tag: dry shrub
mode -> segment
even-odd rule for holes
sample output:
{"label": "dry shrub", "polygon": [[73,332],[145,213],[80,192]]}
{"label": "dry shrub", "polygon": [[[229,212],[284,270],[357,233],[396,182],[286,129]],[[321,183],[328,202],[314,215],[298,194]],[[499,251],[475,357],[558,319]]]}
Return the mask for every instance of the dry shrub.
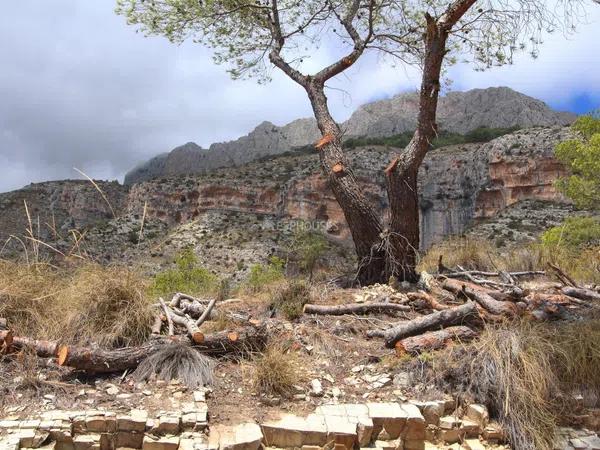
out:
{"label": "dry shrub", "polygon": [[146,282],[135,273],[122,267],[104,267],[97,265],[86,265],[76,271],[68,288],[64,293],[66,297],[64,301],[77,306],[77,311],[70,319],[67,325],[73,334],[69,337],[72,342],[83,343],[93,343],[106,347],[121,347],[141,344],[148,338],[151,324],[155,314],[150,301],[145,296]]}
{"label": "dry shrub", "polygon": [[27,266],[8,262],[0,262],[0,316],[7,318],[11,327],[19,334],[41,339],[58,340],[69,343],[83,345],[95,344],[107,347],[117,347],[141,344],[148,337],[154,313],[152,303],[145,297],[146,281],[134,272],[122,267],[105,267],[89,263],[75,269],[57,268],[44,265]]}
{"label": "dry shrub", "polygon": [[467,398],[486,404],[502,424],[513,447],[526,450],[548,450],[553,448],[555,432],[560,419],[565,417],[572,408],[572,393],[585,391],[597,399],[600,392],[600,322],[597,318],[583,321],[543,324],[522,320],[497,326],[488,326],[477,341],[466,345],[456,346],[438,354],[428,363],[430,376],[443,388],[461,392]]}
{"label": "dry shrub", "polygon": [[455,268],[459,265],[467,269],[486,270],[529,271],[547,269],[549,263],[556,264],[578,282],[600,284],[600,247],[594,247],[575,250],[560,246],[537,244],[522,245],[501,249],[496,248],[486,241],[469,238],[451,238],[434,246],[422,257],[418,269],[430,272],[437,272],[439,256],[442,255],[444,265],[450,268]]}
{"label": "dry shrub", "polygon": [[448,267],[454,268],[459,265],[467,269],[473,269],[484,270],[493,269],[493,261],[498,252],[489,242],[482,240],[471,238],[451,238],[431,247],[429,251],[422,257],[419,263],[419,270],[424,270],[429,272],[433,272],[437,271],[440,254],[443,258],[443,264]]}
{"label": "dry shrub", "polygon": [[252,376],[253,386],[256,391],[263,395],[275,395],[285,397],[290,397],[294,391],[294,385],[298,384],[302,379],[301,372],[301,367],[298,355],[281,343],[271,343],[262,354],[258,355],[253,359]]}
{"label": "dry shrub", "polygon": [[144,381],[155,378],[167,381],[176,380],[180,381],[191,389],[212,384],[215,364],[213,360],[190,346],[176,343],[165,344],[165,346],[142,361],[133,374],[134,378],[140,381]]}
{"label": "dry shrub", "polygon": [[274,292],[271,302],[271,308],[281,313],[289,320],[295,320],[302,316],[304,305],[310,302],[311,294],[310,288],[305,282],[298,280],[293,280],[279,286]]}

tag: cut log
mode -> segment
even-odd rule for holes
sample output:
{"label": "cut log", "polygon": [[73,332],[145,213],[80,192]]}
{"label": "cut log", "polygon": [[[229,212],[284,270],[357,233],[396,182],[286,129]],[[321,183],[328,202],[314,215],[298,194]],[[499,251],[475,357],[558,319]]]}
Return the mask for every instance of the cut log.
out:
{"label": "cut log", "polygon": [[384,337],[386,347],[393,348],[397,342],[405,338],[421,334],[425,332],[435,330],[446,327],[463,324],[469,320],[477,317],[477,310],[475,302],[467,302],[466,304],[440,311],[405,322],[402,322],[393,327],[383,331],[379,330],[374,330],[367,333],[368,337]]}
{"label": "cut log", "polygon": [[198,344],[204,342],[204,335],[199,329],[194,320],[180,313],[175,310],[171,310],[171,316],[173,323],[185,327],[187,331],[189,337],[194,343]]}
{"label": "cut log", "polygon": [[444,282],[443,287],[448,290],[456,294],[462,293],[468,298],[475,301],[491,314],[513,316],[518,313],[518,308],[513,302],[499,301],[488,294],[487,290],[477,286],[469,285],[462,281],[448,278]]}
{"label": "cut log", "polygon": [[29,349],[35,352],[38,357],[44,358],[48,358],[56,356],[58,348],[58,343],[50,341],[38,340],[32,339],[25,337],[20,337],[14,336],[11,330],[0,331],[0,343],[2,346],[4,353],[10,353],[26,349]]}
{"label": "cut log", "polygon": [[590,289],[566,286],[561,289],[562,293],[570,297],[573,297],[581,300],[588,301],[600,301],[600,293],[594,291]]}
{"label": "cut log", "polygon": [[[192,346],[202,353],[213,357],[238,356],[262,350],[267,342],[268,334],[266,325],[259,327],[246,327],[233,332],[227,331],[206,335],[202,343],[194,345],[188,338],[182,339],[178,336],[154,339],[145,345],[119,349],[101,349],[62,345],[56,342],[40,341],[22,337],[12,337],[11,351],[28,348],[34,350],[39,357],[56,357],[59,365],[90,373],[109,373],[135,369],[142,360],[175,341],[187,344]],[[2,331],[0,335],[0,340],[5,341],[8,332]]]}
{"label": "cut log", "polygon": [[450,308],[450,306],[440,303],[434,296],[423,291],[417,292],[408,292],[407,295],[410,300],[421,300],[425,302],[431,309],[439,311],[444,310]]}
{"label": "cut log", "polygon": [[375,302],[373,303],[353,304],[331,305],[320,305],[308,304],[304,306],[304,314],[329,315],[335,315],[333,316],[350,314],[363,315],[373,313],[382,313],[403,312],[412,310],[409,306],[400,304],[392,303]]}
{"label": "cut log", "polygon": [[425,352],[443,348],[451,341],[455,340],[468,342],[478,335],[473,330],[465,326],[455,326],[439,330],[425,333],[421,335],[403,339],[396,343],[395,347],[398,357],[407,354],[416,355]]}
{"label": "cut log", "polygon": [[8,328],[7,319],[4,318],[0,318],[0,330],[7,330]]}

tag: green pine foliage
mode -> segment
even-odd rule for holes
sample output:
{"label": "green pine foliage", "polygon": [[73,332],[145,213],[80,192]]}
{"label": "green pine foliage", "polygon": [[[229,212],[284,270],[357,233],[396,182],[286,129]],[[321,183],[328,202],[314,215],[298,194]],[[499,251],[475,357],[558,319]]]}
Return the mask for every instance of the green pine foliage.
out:
{"label": "green pine foliage", "polygon": [[577,207],[585,209],[600,209],[600,119],[589,116],[582,116],[572,125],[572,129],[578,134],[578,138],[564,141],[559,144],[556,149],[555,156],[570,169],[571,175],[557,181],[557,188],[567,196],[572,199]]}

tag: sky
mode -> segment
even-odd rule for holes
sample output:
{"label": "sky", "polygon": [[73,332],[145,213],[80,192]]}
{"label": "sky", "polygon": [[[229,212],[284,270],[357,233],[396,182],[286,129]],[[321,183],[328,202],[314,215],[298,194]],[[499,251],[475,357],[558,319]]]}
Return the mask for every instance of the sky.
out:
{"label": "sky", "polygon": [[[122,179],[126,172],[140,162],[192,140],[205,148],[214,142],[230,140],[246,134],[265,119],[279,125],[312,115],[305,94],[297,85],[274,70],[272,83],[261,85],[252,80],[236,81],[230,79],[223,66],[214,65],[209,51],[196,44],[173,45],[161,37],[145,38],[114,13],[114,0],[21,0],[4,4],[0,23],[0,192],[19,188],[31,182],[80,177],[74,167],[97,179]],[[536,61],[524,55],[517,58],[514,65],[479,73],[464,65],[454,66],[449,73],[451,90],[506,86],[540,99],[556,109],[583,113],[600,107],[600,6],[590,2],[587,23],[580,26],[577,33],[567,38],[560,34],[548,36]],[[413,68],[393,67],[370,55],[347,73],[334,80],[328,95],[332,111],[338,120],[345,120],[360,104],[417,89],[420,74]],[[325,50],[310,61],[316,67],[330,56]]]}

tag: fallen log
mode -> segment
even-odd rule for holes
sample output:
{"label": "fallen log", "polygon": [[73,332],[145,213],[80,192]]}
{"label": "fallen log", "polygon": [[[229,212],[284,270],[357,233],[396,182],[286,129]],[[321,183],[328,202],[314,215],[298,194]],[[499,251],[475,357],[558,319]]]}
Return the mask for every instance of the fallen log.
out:
{"label": "fallen log", "polygon": [[[50,358],[56,357],[58,365],[72,368],[89,373],[109,373],[135,369],[142,360],[173,342],[178,342],[192,346],[202,353],[211,357],[238,356],[263,349],[267,341],[268,334],[266,326],[240,328],[234,331],[224,331],[205,336],[201,344],[193,344],[189,339],[176,336],[168,338],[156,338],[141,346],[116,349],[103,349],[64,345],[57,342],[35,340],[23,337],[11,337],[12,341],[9,347],[10,351],[25,349],[32,349],[39,357]],[[0,340],[6,345],[8,332],[2,331],[0,335]]]}
{"label": "fallen log", "polygon": [[594,291],[590,289],[575,287],[564,286],[561,290],[562,293],[570,297],[574,297],[575,298],[586,301],[600,301],[600,293]]}
{"label": "fallen log", "polygon": [[406,322],[402,322],[393,327],[386,330],[372,330],[367,333],[367,337],[384,337],[386,347],[393,348],[397,342],[405,338],[421,334],[425,332],[456,325],[462,324],[472,318],[477,317],[477,310],[475,302],[468,302],[462,305],[444,310],[435,312]]}
{"label": "fallen log", "polygon": [[396,352],[399,357],[406,354],[416,355],[428,351],[444,348],[449,342],[454,340],[463,341],[469,341],[476,337],[477,333],[470,328],[465,326],[454,326],[440,330],[428,332],[418,336],[410,337],[398,341],[395,345]]}
{"label": "fallen log", "polygon": [[504,315],[513,316],[517,314],[518,310],[517,306],[513,303],[505,301],[498,301],[488,294],[487,290],[480,287],[472,287],[461,281],[453,279],[445,279],[443,286],[444,288],[456,294],[463,293],[468,298],[475,301],[479,304],[486,310],[492,314],[497,315]]}
{"label": "fallen log", "polygon": [[444,304],[439,302],[434,296],[423,291],[417,292],[409,292],[406,294],[410,300],[420,300],[425,302],[431,309],[439,311],[444,310],[450,308],[450,306]]}
{"label": "fallen log", "polygon": [[26,349],[30,349],[34,351],[38,357],[45,358],[51,358],[57,355],[58,343],[56,342],[32,339],[25,337],[20,337],[14,336],[12,330],[7,330],[3,331],[0,331],[0,349],[1,347],[4,353],[12,353],[16,351],[20,351]]}
{"label": "fallen log", "polygon": [[372,313],[381,313],[404,312],[412,310],[409,306],[395,303],[374,302],[372,303],[352,304],[332,305],[324,305],[306,304],[304,307],[304,314],[330,315],[344,315],[349,314],[364,315]]}

